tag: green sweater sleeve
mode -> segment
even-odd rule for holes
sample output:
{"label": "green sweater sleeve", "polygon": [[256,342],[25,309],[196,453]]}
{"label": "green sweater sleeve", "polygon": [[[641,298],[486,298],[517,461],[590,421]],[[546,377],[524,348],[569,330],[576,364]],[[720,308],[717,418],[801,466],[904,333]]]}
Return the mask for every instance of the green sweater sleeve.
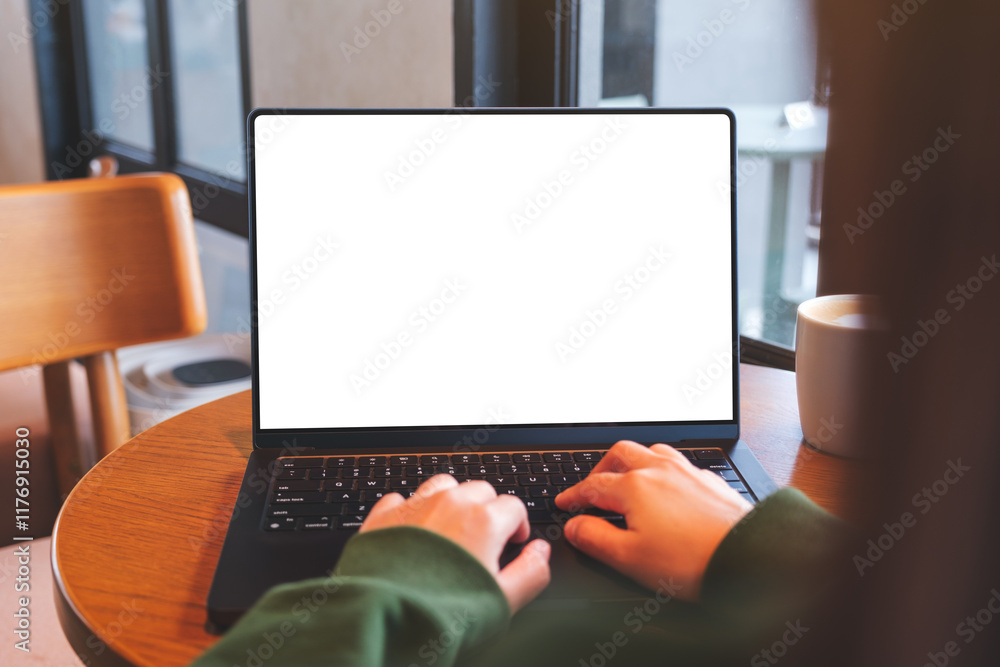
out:
{"label": "green sweater sleeve", "polygon": [[710,561],[703,579],[701,595],[702,603],[713,611],[744,620],[784,617],[814,605],[829,588],[848,575],[849,559],[843,557],[843,551],[852,531],[849,525],[820,508],[797,489],[784,488],[761,502],[727,534]]}
{"label": "green sweater sleeve", "polygon": [[488,571],[469,553],[451,541],[418,527],[397,527],[358,535],[350,540],[331,576],[278,586],[270,590],[224,637],[192,664],[201,667],[259,666],[266,664],[301,665],[453,665],[461,651],[505,630],[511,613],[505,597]]}

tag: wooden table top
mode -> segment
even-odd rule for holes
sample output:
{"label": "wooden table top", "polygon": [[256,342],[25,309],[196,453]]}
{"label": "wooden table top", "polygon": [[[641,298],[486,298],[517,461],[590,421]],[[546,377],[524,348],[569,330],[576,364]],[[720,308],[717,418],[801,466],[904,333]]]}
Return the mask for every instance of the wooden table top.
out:
{"label": "wooden table top", "polygon": [[[88,665],[134,665],[164,667],[187,664],[218,638],[206,631],[206,599],[251,448],[251,402],[249,390],[198,407],[145,431],[108,456],[78,484],[64,505],[55,530],[52,553],[60,620],[72,646]],[[860,514],[851,501],[861,482],[862,464],[813,451],[803,444],[799,425],[793,372],[743,365],[741,371],[743,439],[779,486],[795,485],[822,506],[839,515],[854,518]]]}

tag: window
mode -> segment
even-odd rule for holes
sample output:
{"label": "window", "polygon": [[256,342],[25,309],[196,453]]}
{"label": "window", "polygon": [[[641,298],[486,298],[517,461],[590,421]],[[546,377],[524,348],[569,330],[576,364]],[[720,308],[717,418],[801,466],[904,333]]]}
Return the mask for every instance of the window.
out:
{"label": "window", "polygon": [[[816,294],[822,171],[826,140],[826,74],[818,49],[812,0],[712,0],[700,4],[675,0],[476,0],[456,0],[456,98],[480,105],[730,107],[737,115],[738,140],[739,328],[757,360],[790,369],[797,304]],[[475,80],[492,73],[504,82],[500,95],[482,102],[472,97]]]}
{"label": "window", "polygon": [[[245,42],[245,3],[229,0],[210,2],[196,0],[72,0],[40,25],[35,47],[43,109],[47,171],[50,178],[84,177],[90,157],[107,153],[118,160],[121,173],[156,170],[176,172],[188,184],[195,217],[240,234],[247,235],[245,147],[245,117],[250,109]],[[31,0],[32,12],[46,12],[45,0]]]}
{"label": "window", "polygon": [[818,81],[817,44],[811,3],[807,0],[720,0],[693,4],[682,0],[580,0],[579,104],[618,106],[726,106],[737,115],[737,163],[740,330],[746,336],[790,348],[793,343],[797,304],[815,295],[818,260],[819,202],[826,122],[822,81]]}

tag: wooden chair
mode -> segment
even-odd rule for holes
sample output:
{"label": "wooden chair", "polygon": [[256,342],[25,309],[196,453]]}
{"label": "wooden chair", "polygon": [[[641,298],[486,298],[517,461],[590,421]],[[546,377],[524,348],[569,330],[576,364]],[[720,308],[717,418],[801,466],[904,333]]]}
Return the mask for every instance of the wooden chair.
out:
{"label": "wooden chair", "polygon": [[[80,448],[80,430],[73,417],[73,397],[69,384],[70,364],[78,358],[86,368],[97,454],[102,457],[129,439],[130,429],[125,394],[114,351],[120,347],[196,335],[206,326],[206,308],[188,192],[182,180],[172,174],[147,174],[109,178],[95,178],[0,187],[0,359],[0,370],[41,366],[60,493],[65,495],[93,462]],[[104,176],[115,173],[101,164]]]}

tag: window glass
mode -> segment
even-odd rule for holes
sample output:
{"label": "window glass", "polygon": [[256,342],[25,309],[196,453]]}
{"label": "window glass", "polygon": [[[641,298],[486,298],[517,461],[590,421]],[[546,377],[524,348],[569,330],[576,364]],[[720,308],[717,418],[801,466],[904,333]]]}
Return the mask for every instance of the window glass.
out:
{"label": "window glass", "polygon": [[202,0],[168,0],[170,26],[171,54],[174,71],[174,94],[178,157],[181,162],[241,181],[245,180],[243,149],[245,127],[240,67],[239,26],[235,3],[206,2]]}
{"label": "window glass", "polygon": [[152,153],[154,148],[151,93],[154,87],[163,83],[162,73],[152,71],[149,66],[146,15],[143,0],[89,0],[82,4],[88,57],[92,127],[106,137]]}
{"label": "window glass", "polygon": [[737,175],[740,321],[741,334],[790,347],[793,343],[796,307],[800,302],[815,295],[816,286],[821,172],[826,140],[826,115],[822,83],[817,82],[817,43],[810,0],[711,0],[695,3],[678,0],[581,0],[579,86],[580,105],[685,107],[720,106],[731,108],[737,116],[738,171]]}

